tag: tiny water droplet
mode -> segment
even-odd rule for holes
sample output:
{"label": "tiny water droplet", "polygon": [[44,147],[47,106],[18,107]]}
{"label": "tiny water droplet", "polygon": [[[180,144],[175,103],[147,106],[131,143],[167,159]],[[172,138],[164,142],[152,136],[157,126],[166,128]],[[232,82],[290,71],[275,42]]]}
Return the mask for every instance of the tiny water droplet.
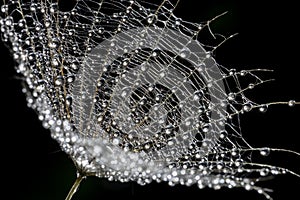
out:
{"label": "tiny water droplet", "polygon": [[252,110],[252,105],[248,103],[249,104],[245,104],[243,107],[243,110],[246,112],[248,112]]}
{"label": "tiny water droplet", "polygon": [[228,134],[227,131],[223,131],[221,132],[219,137],[222,139],[225,139],[226,138]]}
{"label": "tiny water droplet", "polygon": [[189,49],[185,48],[181,50],[180,53],[180,57],[184,58],[188,58],[190,56],[191,52]]}
{"label": "tiny water droplet", "polygon": [[288,102],[288,106],[292,107],[296,105],[296,101],[295,100],[291,100]]}
{"label": "tiny water droplet", "polygon": [[50,42],[48,45],[50,49],[51,47],[53,49],[57,47],[58,46],[54,43]]}
{"label": "tiny water droplet", "polygon": [[1,8],[1,12],[5,13],[6,12],[8,11],[8,5],[2,5]]}
{"label": "tiny water droplet", "polygon": [[154,24],[157,20],[157,15],[151,14],[150,14],[147,19],[147,22],[150,24]]}
{"label": "tiny water droplet", "polygon": [[259,107],[259,111],[263,113],[267,112],[268,106],[269,105],[262,105]]}
{"label": "tiny water droplet", "polygon": [[245,187],[245,189],[249,191],[250,190],[253,188],[250,184],[246,184]]}
{"label": "tiny water droplet", "polygon": [[66,104],[70,106],[72,103],[72,98],[69,94],[66,98]]}
{"label": "tiny water droplet", "polygon": [[269,173],[269,169],[263,169],[261,170],[260,171],[260,175],[263,176],[267,176]]}
{"label": "tiny water droplet", "polygon": [[229,93],[228,96],[228,100],[233,101],[235,99],[236,95],[235,93]]}
{"label": "tiny water droplet", "polygon": [[59,62],[55,57],[52,61],[52,65],[56,67],[59,66]]}
{"label": "tiny water droplet", "polygon": [[196,93],[193,98],[194,101],[195,99],[195,101],[199,100],[199,97]]}
{"label": "tiny water droplet", "polygon": [[63,83],[63,77],[62,76],[58,76],[55,81],[55,85],[58,86],[62,85]]}
{"label": "tiny water droplet", "polygon": [[118,145],[120,142],[120,140],[116,138],[113,139],[113,144],[116,145]]}
{"label": "tiny water droplet", "polygon": [[240,73],[241,76],[245,76],[248,72],[246,70],[242,70]]}
{"label": "tiny water droplet", "polygon": [[73,64],[72,62],[71,67],[73,70],[78,70],[79,69],[78,64],[77,66],[74,62]]}
{"label": "tiny water droplet", "polygon": [[26,21],[23,19],[21,19],[18,23],[19,28],[20,27],[24,27]]}
{"label": "tiny water droplet", "polygon": [[270,153],[270,148],[264,148],[260,150],[260,154],[263,156],[268,156]]}
{"label": "tiny water droplet", "polygon": [[252,89],[256,86],[254,84],[250,83],[248,86],[249,89]]}
{"label": "tiny water droplet", "polygon": [[230,69],[229,74],[230,75],[234,75],[236,73],[236,69]]}
{"label": "tiny water droplet", "polygon": [[5,20],[5,25],[7,26],[11,26],[13,24],[13,20],[12,17],[7,17]]}
{"label": "tiny water droplet", "polygon": [[75,78],[75,76],[74,75],[70,75],[69,77],[68,75],[67,82],[70,83],[74,82]]}

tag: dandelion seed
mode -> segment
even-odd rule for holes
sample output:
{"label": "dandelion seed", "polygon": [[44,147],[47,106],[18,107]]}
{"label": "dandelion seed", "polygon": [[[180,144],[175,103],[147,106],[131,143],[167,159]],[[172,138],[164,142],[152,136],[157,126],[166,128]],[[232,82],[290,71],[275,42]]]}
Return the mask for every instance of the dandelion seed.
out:
{"label": "dandelion seed", "polygon": [[[83,179],[88,176],[106,177],[110,180],[127,181],[132,180],[142,185],[149,183],[153,180],[158,182],[165,181],[171,186],[178,184],[189,186],[195,184],[201,189],[207,187],[217,190],[223,187],[232,188],[239,187],[248,190],[254,190],[270,199],[266,189],[256,185],[261,177],[289,173],[298,176],[298,174],[287,169],[252,162],[250,154],[257,150],[261,156],[268,156],[272,150],[293,153],[299,156],[297,152],[267,148],[252,148],[241,136],[239,124],[234,124],[234,119],[238,119],[240,114],[251,111],[257,108],[262,112],[266,112],[269,105],[276,103],[258,105],[250,100],[244,95],[244,91],[264,82],[253,70],[239,72],[235,69],[230,70],[219,66],[213,57],[213,51],[208,51],[196,38],[199,32],[206,28],[211,32],[209,24],[222,15],[201,24],[180,20],[172,13],[176,5],[164,0],[161,4],[148,4],[143,1],[104,1],[78,0],[73,9],[62,11],[58,4],[48,0],[36,1],[34,8],[30,2],[7,1],[1,8],[1,31],[3,40],[13,45],[14,58],[19,67],[17,71],[24,76],[28,105],[37,111],[44,127],[50,129],[52,137],[60,143],[62,149],[73,159],[78,171],[78,177],[66,199],[71,199]],[[244,88],[240,88],[239,79],[249,77],[256,80]],[[229,78],[236,80],[235,84],[225,87]],[[298,103],[292,100],[284,103],[294,107]],[[224,38],[220,45],[230,38]],[[230,91],[237,87],[240,91]]]}

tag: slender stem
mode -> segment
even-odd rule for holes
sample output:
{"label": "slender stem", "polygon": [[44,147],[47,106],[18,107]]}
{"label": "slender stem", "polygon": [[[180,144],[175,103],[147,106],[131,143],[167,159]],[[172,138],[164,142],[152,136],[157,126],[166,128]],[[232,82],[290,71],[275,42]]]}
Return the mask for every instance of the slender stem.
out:
{"label": "slender stem", "polygon": [[82,182],[83,179],[85,179],[85,176],[80,174],[79,172],[77,176],[77,177],[74,183],[67,196],[65,199],[66,200],[71,200],[74,194],[75,194],[79,187],[81,182]]}

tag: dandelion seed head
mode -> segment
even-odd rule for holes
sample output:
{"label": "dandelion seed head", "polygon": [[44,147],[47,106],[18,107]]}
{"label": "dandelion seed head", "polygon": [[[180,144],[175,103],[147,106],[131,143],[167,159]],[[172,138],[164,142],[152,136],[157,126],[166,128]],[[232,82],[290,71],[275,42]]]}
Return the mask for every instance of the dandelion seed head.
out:
{"label": "dandelion seed head", "polygon": [[[262,71],[228,69],[219,65],[213,57],[213,51],[195,37],[214,20],[203,23],[191,23],[178,18],[172,13],[176,6],[169,1],[164,1],[160,4],[148,3],[141,1],[102,1],[78,0],[74,8],[68,11],[62,11],[57,3],[45,0],[37,2],[33,5],[28,2],[9,1],[1,7],[1,28],[2,40],[10,44],[17,65],[17,72],[25,78],[28,105],[36,111],[44,127],[50,130],[52,137],[59,142],[63,151],[70,155],[79,171],[85,175],[93,175],[123,182],[134,181],[142,185],[155,181],[165,181],[171,186],[178,184],[189,186],[195,184],[201,189],[207,187],[215,189],[240,187],[246,190],[255,190],[269,198],[264,189],[256,185],[260,177],[272,175],[285,174],[286,170],[267,165],[259,165],[251,161],[251,153],[258,150],[261,156],[268,156],[272,150],[268,147],[257,149],[251,147],[242,137],[239,125],[233,122],[241,115],[257,108],[261,112],[267,112],[268,104],[259,105],[246,97],[243,92],[265,82],[256,73]],[[244,88],[240,86],[239,81],[248,77],[256,80]],[[296,105],[297,101],[292,100],[287,103],[291,107]],[[228,86],[229,79],[235,79],[233,86]]]}

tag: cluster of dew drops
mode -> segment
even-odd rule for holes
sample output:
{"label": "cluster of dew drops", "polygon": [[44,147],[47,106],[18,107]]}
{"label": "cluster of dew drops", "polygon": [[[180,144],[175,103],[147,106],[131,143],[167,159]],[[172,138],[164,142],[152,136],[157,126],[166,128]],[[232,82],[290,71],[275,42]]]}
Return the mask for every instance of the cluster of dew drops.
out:
{"label": "cluster of dew drops", "polygon": [[[268,106],[276,104],[286,104],[292,107],[299,103],[294,100],[286,102],[269,103],[260,105],[253,102],[243,95],[244,91],[253,89],[258,85],[266,82],[258,77],[255,73],[266,71],[261,69],[236,71],[235,69],[228,69],[222,67],[224,80],[232,78],[236,81],[243,77],[249,76],[256,80],[255,84],[251,83],[245,88],[238,87],[238,91],[233,91],[226,94],[229,107],[226,119],[231,130],[218,135],[221,141],[217,142],[219,146],[215,147],[213,152],[203,156],[182,158],[162,169],[157,169],[153,166],[148,168],[139,167],[130,171],[114,170],[103,164],[99,165],[101,158],[91,160],[90,156],[100,152],[106,152],[106,147],[96,146],[93,142],[81,140],[72,125],[72,96],[67,91],[76,78],[76,73],[80,67],[80,60],[77,55],[84,56],[97,44],[97,39],[93,40],[94,44],[86,46],[85,53],[80,45],[92,38],[96,28],[72,22],[75,28],[81,31],[90,28],[87,34],[82,34],[78,31],[64,29],[57,38],[51,32],[56,31],[55,20],[57,24],[64,24],[68,17],[67,15],[61,15],[55,6],[46,7],[46,5],[55,5],[47,1],[43,4],[39,2],[32,4],[24,3],[17,1],[8,1],[8,5],[2,5],[1,10],[3,17],[0,22],[1,26],[2,40],[10,45],[14,60],[18,65],[15,70],[24,77],[26,85],[23,90],[27,97],[28,106],[36,110],[45,128],[50,129],[52,137],[60,143],[63,150],[73,158],[77,167],[85,169],[84,173],[124,182],[136,181],[142,185],[154,181],[160,182],[165,181],[172,185],[178,184],[187,185],[198,184],[199,188],[208,187],[216,189],[225,188],[242,187],[248,190],[255,190],[271,200],[271,198],[265,189],[255,185],[261,177],[288,173],[297,174],[287,169],[261,164],[251,163],[251,158],[247,152],[259,151],[262,156],[268,156],[273,149],[269,148],[253,148],[249,146],[241,146],[230,137],[234,134],[240,135],[238,125],[231,124],[231,119],[256,108],[261,112],[267,112]],[[127,19],[129,28],[135,27],[141,21],[146,21],[148,26],[159,26],[155,23],[161,22],[159,15],[166,17],[171,14],[173,20],[167,19],[172,28],[190,31],[191,39],[193,35],[205,26],[209,28],[208,24],[195,24],[187,22],[175,17],[172,12],[165,4],[173,5],[169,1],[165,1],[160,5],[156,5],[157,10],[146,9],[137,1],[122,1],[117,3],[113,1],[106,1],[112,4],[116,4],[122,8],[122,4],[127,5],[123,7],[125,15],[120,17],[118,13],[108,14],[101,13],[102,9],[92,8],[95,15],[90,17],[87,23],[99,20],[101,15],[107,17],[107,23],[116,23],[116,17],[126,24]],[[45,15],[46,19],[42,22],[36,21],[40,18],[29,17],[33,22],[26,21],[21,13],[20,18],[16,23],[14,18],[8,14],[10,6],[15,6],[17,12],[22,12],[22,9],[29,13],[37,13]],[[76,41],[70,41],[71,45],[64,47],[62,42],[71,38],[76,38],[85,41],[76,45]],[[132,152],[128,157],[144,164],[155,165],[150,161],[140,160]],[[116,145],[120,144],[118,139],[104,141],[102,145],[109,143]],[[99,37],[104,37],[105,28],[97,27]],[[65,73],[61,74],[61,68],[62,59],[66,59]],[[80,10],[69,12],[75,16],[81,16]],[[179,56],[185,60],[189,53],[181,52]],[[128,61],[121,61],[124,68],[128,65]],[[122,30],[123,26],[117,26],[117,32]],[[119,159],[128,158],[121,153]],[[111,36],[114,32],[107,31]],[[94,149],[91,154],[88,149]],[[57,19],[55,15],[63,17]],[[143,152],[140,156],[148,153]],[[253,173],[255,178],[250,177]]]}

